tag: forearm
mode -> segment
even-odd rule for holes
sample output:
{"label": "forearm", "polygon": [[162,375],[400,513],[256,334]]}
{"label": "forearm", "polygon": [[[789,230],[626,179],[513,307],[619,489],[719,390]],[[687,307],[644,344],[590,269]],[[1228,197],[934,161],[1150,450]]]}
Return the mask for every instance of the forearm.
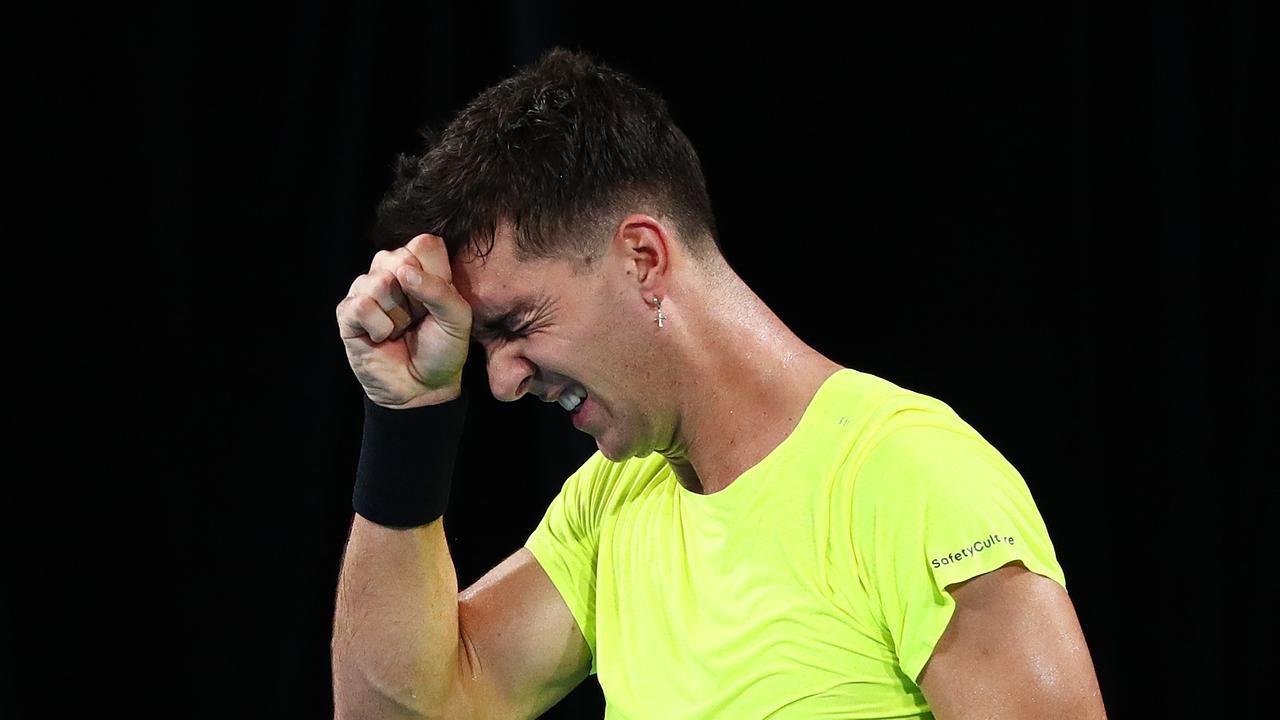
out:
{"label": "forearm", "polygon": [[458,590],[455,569],[446,544],[442,518],[414,529],[394,529],[375,524],[357,514],[354,519],[339,578],[332,648],[335,718],[439,718],[459,675]]}

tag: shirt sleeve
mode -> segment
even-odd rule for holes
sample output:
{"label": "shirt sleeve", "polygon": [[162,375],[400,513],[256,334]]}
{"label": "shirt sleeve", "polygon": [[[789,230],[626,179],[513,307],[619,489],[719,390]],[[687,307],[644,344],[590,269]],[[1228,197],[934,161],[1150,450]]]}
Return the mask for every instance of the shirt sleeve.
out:
{"label": "shirt sleeve", "polygon": [[915,683],[951,618],[956,604],[947,587],[1020,560],[1028,570],[1055,580],[1065,588],[1065,580],[1043,520],[1021,475],[988,443],[979,436],[948,427],[914,426],[892,431],[871,449],[855,473],[853,539],[858,568],[892,642],[902,671]]}
{"label": "shirt sleeve", "polygon": [[568,478],[525,544],[547,574],[569,608],[590,650],[591,658],[590,674],[597,673],[595,621],[596,573],[599,542],[600,497],[599,476],[606,471],[607,462],[598,451]]}

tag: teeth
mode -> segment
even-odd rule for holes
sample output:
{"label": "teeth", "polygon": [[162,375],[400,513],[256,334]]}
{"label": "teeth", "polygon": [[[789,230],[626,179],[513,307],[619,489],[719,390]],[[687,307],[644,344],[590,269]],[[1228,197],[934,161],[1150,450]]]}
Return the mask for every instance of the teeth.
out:
{"label": "teeth", "polygon": [[557,402],[567,411],[574,411],[586,396],[586,391],[579,389],[575,389],[567,392],[559,398]]}

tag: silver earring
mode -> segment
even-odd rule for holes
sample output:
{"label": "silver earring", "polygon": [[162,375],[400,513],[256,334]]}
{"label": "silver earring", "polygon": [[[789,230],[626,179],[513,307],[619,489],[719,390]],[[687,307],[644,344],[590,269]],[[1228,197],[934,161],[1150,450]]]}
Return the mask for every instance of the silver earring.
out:
{"label": "silver earring", "polygon": [[665,315],[661,308],[661,302],[655,295],[652,300],[657,309],[656,321],[659,328],[665,327],[664,326]]}

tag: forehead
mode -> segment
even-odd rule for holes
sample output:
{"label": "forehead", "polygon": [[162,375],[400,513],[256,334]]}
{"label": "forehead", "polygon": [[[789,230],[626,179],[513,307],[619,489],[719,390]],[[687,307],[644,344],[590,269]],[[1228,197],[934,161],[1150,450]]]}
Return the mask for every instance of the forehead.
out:
{"label": "forehead", "polygon": [[471,306],[473,314],[473,329],[491,329],[499,326],[507,319],[538,306],[546,298],[546,285],[549,268],[541,261],[518,262],[514,257],[513,244],[499,234],[490,253],[480,258],[464,248],[450,263],[453,286]]}

